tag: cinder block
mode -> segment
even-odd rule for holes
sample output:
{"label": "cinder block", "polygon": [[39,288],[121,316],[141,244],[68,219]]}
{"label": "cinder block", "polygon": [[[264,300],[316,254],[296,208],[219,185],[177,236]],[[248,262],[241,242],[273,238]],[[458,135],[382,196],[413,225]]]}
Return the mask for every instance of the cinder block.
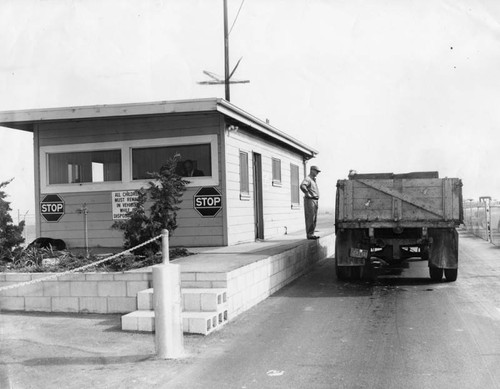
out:
{"label": "cinder block", "polygon": [[122,316],[121,320],[122,326],[122,330],[129,331],[136,331],[153,332],[155,323],[155,316],[153,311],[148,311],[138,310]]}
{"label": "cinder block", "polygon": [[5,310],[24,310],[25,308],[25,301],[24,297],[17,297],[11,296],[13,297],[0,297],[0,311]]}
{"label": "cinder block", "polygon": [[18,289],[19,290],[18,295],[21,296],[35,296],[42,297],[43,295],[43,287],[42,282],[37,282],[37,283],[19,286]]}
{"label": "cinder block", "polygon": [[70,274],[66,274],[59,277],[57,279],[61,281],[85,281],[86,274],[84,273],[68,273]]}
{"label": "cinder block", "polygon": [[214,288],[227,288],[227,281],[212,281],[211,283],[211,287]]}
{"label": "cinder block", "polygon": [[79,300],[79,311],[85,313],[108,313],[107,302],[107,298],[103,297],[81,297]]}
{"label": "cinder block", "polygon": [[[22,294],[20,294],[19,289],[18,287],[14,287],[16,288],[7,289],[1,292],[0,291],[0,296],[5,297],[10,296],[14,297],[15,296],[22,296]],[[4,287],[18,284],[18,282],[2,282],[0,285],[0,287]]]}
{"label": "cinder block", "polygon": [[147,273],[131,272],[128,272],[124,273],[115,273],[114,276],[114,280],[119,281],[143,281],[148,280],[148,275]]}
{"label": "cinder block", "polygon": [[203,311],[212,311],[217,310],[218,306],[222,305],[224,303],[223,300],[223,294],[225,297],[225,292],[223,293],[204,293],[200,295],[200,309]]}
{"label": "cinder block", "polygon": [[180,277],[181,281],[195,281],[196,279],[196,275],[195,273],[187,272],[181,272]]}
{"label": "cinder block", "polygon": [[209,281],[181,281],[181,288],[210,288],[212,287],[212,283]]}
{"label": "cinder block", "polygon": [[146,312],[142,315],[138,317],[138,331],[154,332],[155,328],[155,316],[153,311],[143,311]]}
{"label": "cinder block", "polygon": [[79,310],[79,302],[77,297],[51,297],[52,311],[55,312],[78,312]]}
{"label": "cinder block", "polygon": [[114,279],[114,274],[112,273],[85,273],[85,279],[88,281],[113,281]]}
{"label": "cinder block", "polygon": [[104,281],[97,283],[97,295],[101,297],[116,296],[123,296],[123,297],[127,296],[126,285],[125,281]]}
{"label": "cinder block", "polygon": [[201,311],[201,298],[199,293],[183,293],[182,296],[183,303],[183,307],[184,311]]}
{"label": "cinder block", "polygon": [[138,331],[138,319],[134,312],[128,314],[121,317],[121,326],[122,330],[127,331]]}
{"label": "cinder block", "polygon": [[188,327],[183,326],[183,330],[185,332],[206,335],[216,329],[218,325],[218,314],[215,312],[185,312],[182,314],[183,320],[183,325],[186,323]]}
{"label": "cinder block", "polygon": [[32,311],[51,312],[51,298],[49,297],[26,297],[25,300],[25,310],[28,311]]}
{"label": "cinder block", "polygon": [[227,280],[227,276],[225,272],[220,272],[222,273],[196,273],[196,280],[199,281],[225,281]]}
{"label": "cinder block", "polygon": [[127,296],[137,296],[139,292],[147,289],[151,287],[148,281],[127,281],[126,284]]}
{"label": "cinder block", "polygon": [[75,281],[70,283],[70,296],[77,297],[81,297],[98,296],[98,282],[94,281]]}
{"label": "cinder block", "polygon": [[154,309],[153,296],[153,288],[148,289],[137,292],[137,301],[138,309],[141,310],[152,310]]}
{"label": "cinder block", "polygon": [[108,297],[108,313],[124,313],[131,312],[137,310],[137,298],[131,297]]}
{"label": "cinder block", "polygon": [[43,286],[43,296],[64,297],[70,297],[70,281],[45,281],[47,282],[42,282]]}
{"label": "cinder block", "polygon": [[33,278],[31,278],[31,274],[21,273],[6,273],[5,275],[6,277],[6,281],[13,282],[20,282],[29,281]]}

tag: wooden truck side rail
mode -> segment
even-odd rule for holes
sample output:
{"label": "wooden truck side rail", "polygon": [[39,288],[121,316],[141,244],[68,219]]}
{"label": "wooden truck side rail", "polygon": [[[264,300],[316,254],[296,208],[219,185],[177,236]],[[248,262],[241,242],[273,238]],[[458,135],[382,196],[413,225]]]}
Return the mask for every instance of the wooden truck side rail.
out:
{"label": "wooden truck side rail", "polygon": [[455,227],[461,224],[463,220],[463,215],[461,189],[462,184],[460,179],[454,178],[448,178],[438,179],[361,179],[339,180],[337,184],[336,215],[336,226],[342,228],[357,228],[378,227],[410,226],[421,227]]}

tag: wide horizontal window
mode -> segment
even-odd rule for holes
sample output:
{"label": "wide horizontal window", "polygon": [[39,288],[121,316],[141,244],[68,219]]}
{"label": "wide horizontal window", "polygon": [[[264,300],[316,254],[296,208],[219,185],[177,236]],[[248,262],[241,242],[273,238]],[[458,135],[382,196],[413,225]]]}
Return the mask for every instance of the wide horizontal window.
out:
{"label": "wide horizontal window", "polygon": [[89,183],[111,181],[121,181],[121,150],[101,150],[99,151],[55,153],[48,154],[49,184],[85,183]]}
{"label": "wide horizontal window", "polygon": [[180,156],[176,169],[177,174],[184,177],[197,177],[212,176],[212,165],[211,144],[205,144],[181,145],[160,147],[132,148],[132,162],[133,180],[148,179],[150,177],[149,173],[158,171],[168,160],[176,155]]}

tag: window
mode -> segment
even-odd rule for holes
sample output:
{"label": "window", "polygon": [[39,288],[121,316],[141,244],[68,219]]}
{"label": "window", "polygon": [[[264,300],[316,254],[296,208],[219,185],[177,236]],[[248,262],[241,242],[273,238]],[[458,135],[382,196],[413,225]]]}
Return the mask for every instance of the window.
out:
{"label": "window", "polygon": [[160,147],[136,148],[132,149],[132,162],[133,180],[150,179],[149,172],[158,171],[168,160],[176,155],[180,155],[180,161],[176,169],[176,173],[184,177],[195,177],[212,176],[211,157],[211,144],[197,144],[195,145],[184,145]]}
{"label": "window", "polygon": [[281,186],[281,161],[280,159],[272,158],[272,182],[273,186]]}
{"label": "window", "polygon": [[240,164],[239,168],[240,172],[240,199],[245,199],[249,198],[249,170],[248,157],[248,153],[240,151],[239,158]]}
{"label": "window", "polygon": [[102,150],[100,151],[72,152],[70,153],[54,153],[48,154],[49,184],[88,183],[111,181],[121,181],[121,150]]}
{"label": "window", "polygon": [[292,208],[298,206],[300,202],[299,197],[299,167],[296,165],[292,164],[290,165],[291,177],[291,198]]}
{"label": "window", "polygon": [[181,154],[181,161],[178,166],[178,173],[184,176],[189,182],[187,187],[214,186],[219,185],[219,167],[218,134],[175,137],[127,140],[74,144],[53,145],[40,147],[39,163],[40,169],[40,189],[42,194],[59,193],[136,190],[144,186],[150,178],[147,172],[158,171],[168,158],[176,154]]}

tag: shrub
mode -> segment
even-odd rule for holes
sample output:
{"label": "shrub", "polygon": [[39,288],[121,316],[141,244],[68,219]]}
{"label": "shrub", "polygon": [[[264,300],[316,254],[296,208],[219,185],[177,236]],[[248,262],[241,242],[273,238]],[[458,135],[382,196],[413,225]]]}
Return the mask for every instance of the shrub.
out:
{"label": "shrub", "polygon": [[[176,168],[181,156],[177,155],[168,160],[157,172],[149,173],[152,180],[148,182],[148,188],[141,188],[138,192],[138,200],[137,204],[129,214],[129,219],[115,222],[112,227],[124,231],[124,248],[128,249],[146,241],[151,238],[161,234],[162,229],[167,229],[171,235],[177,227],[177,211],[180,209],[178,205],[182,202],[182,195],[186,189],[186,185],[189,181],[184,180],[176,172]],[[148,256],[161,250],[161,240],[157,240],[134,251],[135,254],[144,255]],[[152,203],[149,209],[146,209],[146,203]]]}
{"label": "shrub", "polygon": [[13,179],[0,183],[0,260],[11,260],[15,254],[21,250],[20,244],[24,243],[24,239],[22,235],[25,222],[21,221],[16,227],[9,212],[11,211],[10,202],[6,201],[7,194],[1,189],[8,185]]}

